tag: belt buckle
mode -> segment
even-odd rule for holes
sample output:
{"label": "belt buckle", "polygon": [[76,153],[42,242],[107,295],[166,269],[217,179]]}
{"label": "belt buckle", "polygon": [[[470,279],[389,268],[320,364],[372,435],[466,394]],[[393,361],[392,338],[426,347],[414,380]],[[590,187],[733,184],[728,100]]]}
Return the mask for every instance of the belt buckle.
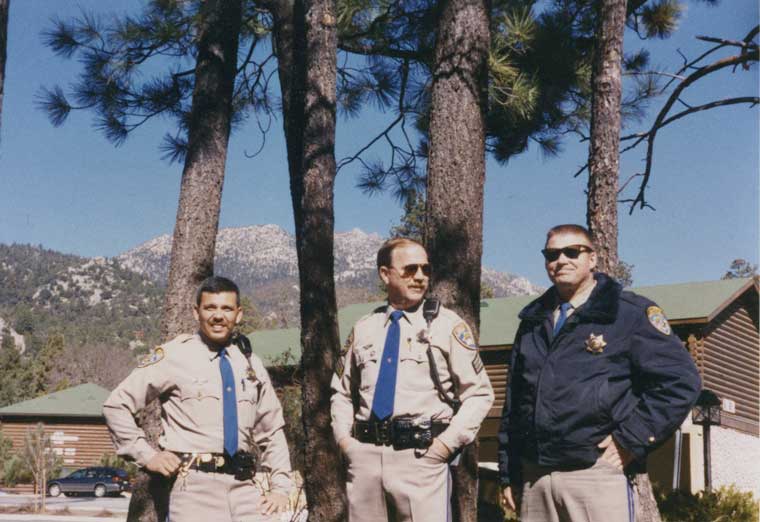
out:
{"label": "belt buckle", "polygon": [[390,445],[392,442],[392,423],[390,419],[388,419],[381,422],[376,422],[374,425],[375,437],[378,445]]}

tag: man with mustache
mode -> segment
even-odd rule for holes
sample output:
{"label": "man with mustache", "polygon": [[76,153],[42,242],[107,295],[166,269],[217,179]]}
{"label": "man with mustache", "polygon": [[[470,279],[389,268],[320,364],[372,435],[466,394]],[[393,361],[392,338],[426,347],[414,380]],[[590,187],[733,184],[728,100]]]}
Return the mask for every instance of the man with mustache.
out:
{"label": "man with mustache", "polygon": [[[146,471],[174,478],[169,507],[169,519],[173,522],[204,520],[223,521],[271,521],[270,514],[286,509],[291,486],[289,453],[283,430],[284,424],[282,409],[266,370],[243,336],[234,336],[235,326],[243,319],[238,287],[231,280],[221,277],[210,277],[202,282],[197,291],[194,315],[199,325],[195,335],[181,335],[165,345],[156,348],[111,394],[105,403],[103,411],[118,454],[132,459]],[[155,398],[161,400],[163,432],[159,440],[161,450],[152,449],[135,419],[139,411]],[[262,493],[252,480],[258,463],[271,474],[271,491]]]}
{"label": "man with mustache", "polygon": [[560,225],[549,230],[543,253],[546,271],[554,286],[520,312],[521,323],[513,347],[508,391],[499,434],[499,466],[503,503],[512,509],[519,508],[521,522],[633,522],[634,508],[632,490],[626,472],[645,465],[646,455],[670,437],[685,418],[698,397],[701,384],[696,367],[659,307],[645,298],[624,290],[606,274],[595,272],[597,258],[589,231],[578,225]]}
{"label": "man with mustache", "polygon": [[442,307],[437,311],[433,301],[425,301],[431,269],[425,248],[415,241],[400,238],[387,241],[377,253],[378,273],[388,291],[388,305],[379,308],[356,323],[345,345],[332,382],[333,393],[331,407],[333,432],[348,465],[349,520],[379,522],[444,522],[450,518],[450,460],[462,446],[472,442],[494,399],[493,392],[470,329],[454,312]]}

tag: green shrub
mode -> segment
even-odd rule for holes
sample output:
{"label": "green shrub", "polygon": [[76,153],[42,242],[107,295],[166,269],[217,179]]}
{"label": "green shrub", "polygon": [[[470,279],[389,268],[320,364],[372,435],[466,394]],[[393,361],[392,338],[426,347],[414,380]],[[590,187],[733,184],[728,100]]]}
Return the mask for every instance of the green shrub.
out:
{"label": "green shrub", "polygon": [[277,390],[280,401],[282,406],[285,425],[284,429],[289,449],[291,462],[294,470],[304,473],[304,454],[305,438],[302,420],[302,411],[301,386],[297,384],[285,386]]}
{"label": "green shrub", "polygon": [[760,508],[752,493],[740,491],[732,485],[728,487],[722,487],[710,493],[702,493],[694,494],[684,491],[672,491],[665,494],[658,494],[657,499],[663,522],[756,522],[760,513]]}
{"label": "green shrub", "polygon": [[24,461],[17,455],[13,455],[3,463],[3,481],[5,486],[13,487],[20,483],[32,483],[33,479],[32,475]]}

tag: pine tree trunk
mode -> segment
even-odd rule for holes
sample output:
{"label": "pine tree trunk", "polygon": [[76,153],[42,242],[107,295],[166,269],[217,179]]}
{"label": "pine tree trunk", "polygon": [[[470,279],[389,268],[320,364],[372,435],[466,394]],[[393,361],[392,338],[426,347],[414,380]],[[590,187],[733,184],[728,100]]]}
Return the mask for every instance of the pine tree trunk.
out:
{"label": "pine tree trunk", "polygon": [[[487,101],[487,59],[490,42],[489,23],[489,3],[479,0],[452,0],[442,2],[437,35],[433,73],[428,168],[426,242],[433,268],[431,292],[463,317],[473,328],[477,339],[479,329],[480,289],[482,246],[483,195],[485,176],[485,116]],[[455,518],[462,522],[475,522],[477,515],[477,444],[467,447],[454,474],[455,490],[453,502]]]}
{"label": "pine tree trunk", "polygon": [[636,500],[636,513],[635,518],[636,522],[661,522],[662,520],[653,491],[651,482],[647,473],[636,474],[634,482],[634,489]]}
{"label": "pine tree trunk", "polygon": [[[594,60],[592,74],[592,103],[587,210],[587,223],[595,241],[598,259],[598,269],[614,276],[618,268],[618,233],[617,200],[619,181],[619,151],[621,120],[622,74],[623,41],[626,15],[626,0],[598,0],[598,10]],[[660,522],[660,516],[648,476],[645,472],[636,476],[634,485],[637,511],[636,518],[637,522]]]}
{"label": "pine tree trunk", "polygon": [[[8,26],[8,20],[10,4],[10,0],[0,0],[0,130],[1,131],[2,112],[4,92],[5,69],[7,56]],[[0,131],[0,139],[3,137]]]}
{"label": "pine tree trunk", "polygon": [[617,245],[618,229],[617,204],[619,169],[619,150],[621,123],[622,65],[623,41],[626,13],[626,0],[598,0],[598,11],[592,77],[592,99],[591,132],[589,151],[589,171],[587,209],[587,224],[595,241],[598,258],[598,270],[614,275],[618,264],[618,250]]}
{"label": "pine tree trunk", "polygon": [[293,6],[285,0],[272,6],[275,23],[275,42],[282,95],[291,189],[295,223],[300,285],[301,342],[303,350],[301,365],[303,373],[302,396],[303,419],[305,435],[305,487],[310,522],[337,522],[346,518],[344,469],[332,434],[330,412],[330,384],[340,345],[337,324],[337,307],[334,280],[334,184],[336,169],[334,154],[336,103],[337,39],[335,0],[297,1]]}
{"label": "pine tree trunk", "polygon": [[[212,274],[232,110],[232,97],[237,64],[238,41],[242,15],[241,0],[208,0],[201,3],[199,37],[192,107],[188,127],[188,147],[182,177],[179,202],[173,240],[168,285],[161,328],[162,336],[167,339],[183,332],[193,332],[196,327],[191,311],[195,290],[201,281]],[[169,483],[165,480],[140,472],[131,498],[127,520],[131,522],[156,522],[165,520],[168,509]],[[149,442],[155,447],[161,431],[159,403],[155,401],[142,412],[140,424],[146,433]]]}

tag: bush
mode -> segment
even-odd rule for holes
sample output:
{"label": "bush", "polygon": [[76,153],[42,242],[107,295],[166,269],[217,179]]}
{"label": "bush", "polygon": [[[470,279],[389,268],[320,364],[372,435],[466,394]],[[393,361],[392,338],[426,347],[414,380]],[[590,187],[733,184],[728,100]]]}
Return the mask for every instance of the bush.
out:
{"label": "bush", "polygon": [[282,387],[278,390],[278,394],[283,410],[283,414],[285,422],[285,433],[288,444],[291,461],[294,470],[304,473],[304,455],[305,437],[301,415],[302,411],[301,390],[301,386],[297,384]]}
{"label": "bush", "polygon": [[27,466],[21,458],[17,455],[13,455],[3,463],[3,484],[8,487],[13,487],[20,483],[28,484],[33,482],[33,477]]}
{"label": "bush", "polygon": [[658,506],[662,516],[663,522],[756,522],[760,513],[760,508],[752,493],[740,491],[733,486],[723,487],[710,493],[701,493],[695,494],[685,491],[673,491],[657,495]]}

